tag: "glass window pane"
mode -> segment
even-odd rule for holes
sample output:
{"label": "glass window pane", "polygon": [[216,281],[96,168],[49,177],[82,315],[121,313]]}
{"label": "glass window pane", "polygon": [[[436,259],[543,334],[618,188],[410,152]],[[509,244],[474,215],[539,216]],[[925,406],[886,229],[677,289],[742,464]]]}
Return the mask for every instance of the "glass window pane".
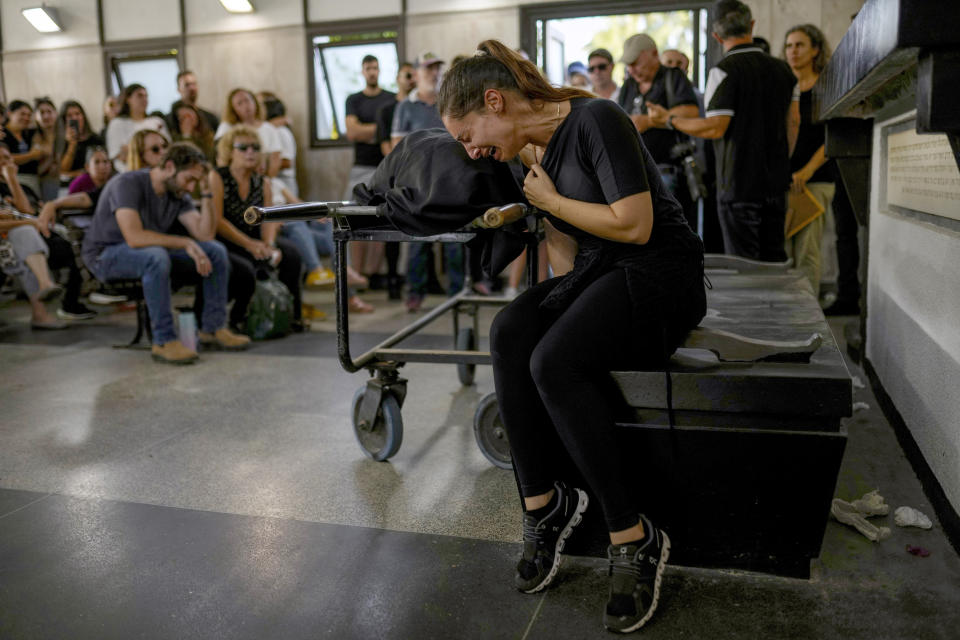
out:
{"label": "glass window pane", "polygon": [[154,111],[169,112],[172,103],[179,99],[176,77],[179,72],[179,65],[176,57],[167,57],[145,60],[124,61],[120,59],[117,63],[123,82],[127,85],[136,83],[144,86],[148,94],[148,113]]}
{"label": "glass window pane", "polygon": [[320,49],[316,48],[314,52],[315,89],[316,115],[315,113],[317,139],[339,139],[339,131],[334,125],[334,111],[330,100],[326,78],[323,67]]}
{"label": "glass window pane", "polygon": [[[333,133],[344,132],[345,102],[349,95],[363,90],[365,83],[361,72],[363,56],[372,55],[378,58],[380,71],[379,84],[382,88],[392,91],[397,91],[396,78],[398,70],[398,58],[395,42],[368,44],[355,44],[323,47],[318,50],[322,61],[318,58],[315,65],[316,69],[318,100],[317,105],[318,139],[340,138]],[[325,107],[329,111],[331,98],[333,114],[338,127],[328,127],[332,133],[326,137],[320,133],[324,130],[320,125],[322,113]]]}

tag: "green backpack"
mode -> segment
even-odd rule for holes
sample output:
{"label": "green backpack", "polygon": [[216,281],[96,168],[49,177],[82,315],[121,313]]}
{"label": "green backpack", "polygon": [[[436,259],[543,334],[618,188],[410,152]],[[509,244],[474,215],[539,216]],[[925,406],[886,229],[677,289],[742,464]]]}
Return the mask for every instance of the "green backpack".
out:
{"label": "green backpack", "polygon": [[246,333],[254,340],[262,340],[282,337],[288,335],[292,332],[291,324],[293,316],[293,296],[284,284],[271,275],[268,279],[257,279],[254,293],[248,307],[246,322]]}

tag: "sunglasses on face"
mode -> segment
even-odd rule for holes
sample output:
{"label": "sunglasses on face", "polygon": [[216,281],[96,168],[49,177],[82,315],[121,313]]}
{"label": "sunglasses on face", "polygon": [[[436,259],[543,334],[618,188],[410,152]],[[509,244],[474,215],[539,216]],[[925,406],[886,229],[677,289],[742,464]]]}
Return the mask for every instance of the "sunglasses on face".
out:
{"label": "sunglasses on face", "polygon": [[598,71],[605,71],[610,67],[609,63],[604,63],[600,64],[593,65],[588,67],[588,71],[592,73]]}
{"label": "sunglasses on face", "polygon": [[256,143],[234,143],[233,148],[242,152],[245,152],[249,150],[252,150],[256,152],[259,152],[261,148],[260,144]]}
{"label": "sunglasses on face", "polygon": [[411,80],[413,77],[413,73],[409,72],[406,73],[401,75],[407,80]]}
{"label": "sunglasses on face", "polygon": [[166,150],[166,145],[154,145],[147,148],[150,152],[155,154],[159,154]]}

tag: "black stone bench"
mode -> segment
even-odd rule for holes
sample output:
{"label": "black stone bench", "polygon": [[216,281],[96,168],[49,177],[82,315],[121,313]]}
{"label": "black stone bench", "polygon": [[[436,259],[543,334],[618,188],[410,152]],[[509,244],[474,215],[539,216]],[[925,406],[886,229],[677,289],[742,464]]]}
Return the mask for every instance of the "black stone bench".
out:
{"label": "black stone bench", "polygon": [[[808,578],[811,559],[818,556],[846,440],[841,418],[852,414],[852,381],[819,306],[802,275],[783,266],[753,270],[747,265],[707,263],[707,269],[714,288],[708,291],[708,315],[670,362],[673,423],[671,427],[665,371],[612,373],[630,409],[620,422],[624,447],[636,454],[636,489],[646,513],[669,533],[673,542],[672,564],[742,569]],[[568,542],[565,552],[575,555],[604,555],[609,540],[598,503],[593,499],[582,524]]]}

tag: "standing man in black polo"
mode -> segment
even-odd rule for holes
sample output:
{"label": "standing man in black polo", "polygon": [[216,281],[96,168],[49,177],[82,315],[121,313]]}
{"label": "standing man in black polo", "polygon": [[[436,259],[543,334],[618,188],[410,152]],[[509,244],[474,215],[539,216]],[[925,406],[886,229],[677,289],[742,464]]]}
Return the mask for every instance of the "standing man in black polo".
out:
{"label": "standing man in black polo", "polygon": [[653,125],[681,131],[695,136],[714,140],[717,163],[718,212],[727,253],[764,261],[785,261],[784,230],[787,192],[791,181],[789,158],[793,151],[799,129],[799,93],[795,78],[786,62],[771,57],[753,44],[752,33],[754,23],[749,7],[738,0],[723,0],[717,4],[717,19],[713,26],[713,36],[723,47],[725,54],[717,66],[710,70],[705,94],[706,110],[704,118],[680,117],[652,105],[649,112]]}
{"label": "standing man in black polo", "polygon": [[693,230],[697,230],[697,209],[688,187],[683,168],[683,157],[688,154],[679,155],[672,153],[678,143],[688,141],[688,137],[678,132],[655,127],[649,119],[648,106],[654,104],[666,107],[671,115],[679,117],[697,117],[699,113],[697,97],[691,82],[680,69],[667,67],[661,64],[656,43],[647,34],[635,34],[626,41],[621,60],[626,65],[628,75],[619,92],[617,102],[630,116],[657,165],[665,184],[683,208],[685,217]]}
{"label": "standing man in black polo", "polygon": [[[347,187],[343,196],[343,200],[353,200],[353,189],[355,185],[366,182],[372,176],[383,157],[380,146],[377,141],[377,130],[376,117],[379,110],[386,105],[395,104],[397,95],[379,87],[379,61],[374,55],[367,55],[362,59],[361,68],[365,84],[363,90],[347,97],[345,110],[346,137],[354,143],[355,159],[349,175]],[[364,276],[369,277],[378,271],[385,247],[382,242],[354,242],[350,251],[352,266]]]}

